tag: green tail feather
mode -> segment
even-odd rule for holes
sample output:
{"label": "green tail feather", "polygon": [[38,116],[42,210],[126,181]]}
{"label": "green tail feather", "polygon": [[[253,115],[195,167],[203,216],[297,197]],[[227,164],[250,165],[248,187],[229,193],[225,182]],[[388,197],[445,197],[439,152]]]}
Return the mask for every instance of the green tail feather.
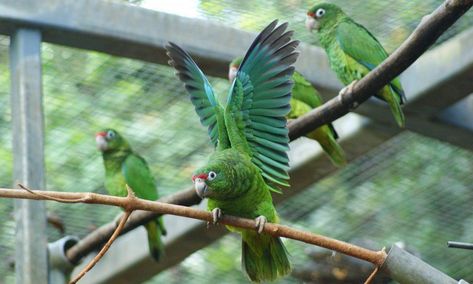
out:
{"label": "green tail feather", "polygon": [[405,125],[405,118],[402,110],[400,105],[396,100],[395,102],[391,102],[390,101],[389,106],[397,123],[399,127],[403,128]]}
{"label": "green tail feather", "polygon": [[290,273],[291,267],[286,250],[280,238],[276,238],[266,235],[259,235],[253,234],[251,242],[254,246],[250,246],[245,240],[242,240],[242,267],[251,281],[258,282],[275,280]]}
{"label": "green tail feather", "polygon": [[[321,146],[324,151],[330,158],[333,164],[338,167],[341,167],[347,164],[346,156],[343,150],[334,137],[323,131],[326,129],[322,129],[323,125],[322,127],[315,130],[307,135],[310,138],[316,140]],[[328,126],[327,128],[326,130],[328,130]]]}
{"label": "green tail feather", "polygon": [[[403,112],[401,108],[401,99],[391,88],[387,89],[386,90],[386,86],[383,90],[383,92],[382,96],[387,102],[394,117],[399,127],[404,127],[405,123],[405,118]],[[390,92],[387,94],[385,93]]]}
{"label": "green tail feather", "polygon": [[158,262],[160,258],[163,254],[164,250],[164,246],[161,239],[161,235],[166,234],[165,229],[163,232],[163,228],[160,220],[155,220],[157,221],[152,221],[146,224],[145,227],[147,231],[149,250],[152,257]]}

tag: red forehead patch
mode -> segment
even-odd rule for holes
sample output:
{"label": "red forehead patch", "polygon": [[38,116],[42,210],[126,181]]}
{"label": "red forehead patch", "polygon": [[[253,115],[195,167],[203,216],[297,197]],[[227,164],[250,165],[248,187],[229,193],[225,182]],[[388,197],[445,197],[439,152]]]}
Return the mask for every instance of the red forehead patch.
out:
{"label": "red forehead patch", "polygon": [[206,180],[208,177],[209,176],[205,173],[203,173],[201,174],[192,176],[192,181],[195,181],[196,178],[198,178]]}
{"label": "red forehead patch", "polygon": [[107,133],[105,132],[100,132],[96,133],[96,138],[97,136],[106,137]]}
{"label": "red forehead patch", "polygon": [[307,15],[311,17],[314,17],[315,15],[315,13],[313,12],[308,12]]}

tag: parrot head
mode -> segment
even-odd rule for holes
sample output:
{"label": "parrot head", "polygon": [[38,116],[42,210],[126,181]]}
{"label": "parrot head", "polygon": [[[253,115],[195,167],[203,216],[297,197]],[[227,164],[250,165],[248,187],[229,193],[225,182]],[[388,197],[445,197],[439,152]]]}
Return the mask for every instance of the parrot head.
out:
{"label": "parrot head", "polygon": [[131,149],[128,143],[116,130],[110,129],[106,129],[102,131],[97,133],[96,134],[96,144],[98,149],[102,152],[109,152],[117,150],[127,150]]}
{"label": "parrot head", "polygon": [[223,200],[235,198],[245,194],[250,186],[252,174],[249,172],[248,167],[244,162],[245,158],[234,150],[230,149],[219,152],[216,152],[211,156],[207,165],[194,171],[192,178],[196,192],[202,198],[211,198],[217,200]]}
{"label": "parrot head", "polygon": [[243,57],[237,57],[230,63],[228,73],[228,78],[230,82],[233,82],[234,78],[235,78],[239,68],[243,60]]}
{"label": "parrot head", "polygon": [[337,23],[339,19],[339,17],[343,17],[345,15],[343,11],[337,6],[335,4],[323,2],[315,5],[307,12],[306,24],[306,28],[310,31],[314,30],[318,31],[322,30],[327,27],[331,27]]}

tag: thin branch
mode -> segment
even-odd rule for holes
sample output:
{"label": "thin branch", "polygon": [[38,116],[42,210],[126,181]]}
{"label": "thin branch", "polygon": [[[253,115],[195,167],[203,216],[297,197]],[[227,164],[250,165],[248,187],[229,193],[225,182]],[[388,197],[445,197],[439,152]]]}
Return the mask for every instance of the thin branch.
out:
{"label": "thin branch", "polygon": [[125,212],[121,217],[120,221],[118,225],[110,238],[100,251],[91,261],[87,266],[83,268],[81,272],[72,280],[71,279],[70,284],[74,284],[78,282],[86,273],[92,269],[95,265],[105,254],[108,250],[112,244],[120,234],[124,227],[127,220],[132,212],[133,211],[125,211]]}
{"label": "thin branch", "polygon": [[365,284],[371,284],[373,281],[376,275],[379,270],[379,267],[381,266],[376,266],[375,268],[364,283]]}
{"label": "thin branch", "polygon": [[306,134],[316,128],[333,121],[345,115],[367,100],[380,89],[391,81],[412,64],[451,26],[473,5],[473,0],[447,0],[432,13],[424,18],[419,25],[402,45],[381,64],[356,83],[342,95],[340,94],[307,114],[290,122],[288,126],[290,131],[289,135],[292,140]]}
{"label": "thin branch", "polygon": [[[69,282],[70,284],[74,284],[78,282],[86,273],[92,269],[95,265],[105,254],[108,251],[112,244],[120,234],[124,227],[133,210],[131,205],[125,208],[125,213],[121,217],[120,221],[116,229],[110,238],[100,251],[82,270],[74,279]],[[133,204],[133,202],[136,198],[136,196],[132,189],[126,184],[127,194],[126,199],[128,200],[127,204]],[[65,201],[65,203],[71,203],[70,199]],[[36,193],[28,189],[28,191],[34,194]],[[53,199],[55,200],[59,200],[61,199]],[[59,201],[57,202],[63,202]]]}
{"label": "thin branch", "polygon": [[[0,197],[29,199],[40,200],[50,200],[50,197],[65,199],[68,204],[70,200],[77,200],[90,194],[90,198],[81,203],[99,204],[115,206],[119,206],[126,209],[127,211],[142,210],[152,211],[159,214],[168,214],[202,220],[209,222],[213,220],[211,212],[196,209],[189,207],[136,198],[118,197],[98,194],[82,193],[73,193],[49,191],[41,191],[41,196],[28,191],[21,191],[14,189],[0,189]],[[279,224],[266,223],[263,232],[273,236],[289,238],[333,250],[367,261],[379,266],[383,263],[386,258],[386,253],[383,251],[373,251],[344,242],[327,237],[295,229]],[[256,221],[229,215],[224,215],[219,222],[223,224],[247,229],[256,230]]]}
{"label": "thin branch", "polygon": [[54,201],[64,203],[77,203],[84,202],[90,197],[86,196],[78,199],[67,200],[69,199],[58,198],[44,195],[40,192],[38,191],[36,192],[23,185],[19,183],[20,184],[17,184],[19,188],[25,190],[30,193],[34,195],[37,195],[44,198],[46,200]]}
{"label": "thin branch", "polygon": [[[71,263],[77,264],[82,258],[98,248],[105,243],[115,230],[116,226],[116,222],[110,222],[98,228],[86,236],[78,243],[66,251],[66,255]],[[185,206],[190,206],[198,204],[201,202],[201,198],[197,196],[194,189],[188,189],[159,199],[160,202]],[[133,212],[121,233],[123,234],[132,230],[139,226],[143,225],[156,218],[159,214],[154,212],[137,210]]]}

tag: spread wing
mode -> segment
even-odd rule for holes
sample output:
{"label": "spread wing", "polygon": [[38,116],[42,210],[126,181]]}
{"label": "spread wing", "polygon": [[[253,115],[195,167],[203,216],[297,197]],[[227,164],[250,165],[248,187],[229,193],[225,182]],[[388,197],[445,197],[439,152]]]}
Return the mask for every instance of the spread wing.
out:
{"label": "spread wing", "polygon": [[[344,21],[339,24],[336,31],[336,38],[343,51],[362,65],[368,69],[372,70],[386,59],[388,55],[384,48],[374,36],[364,27],[352,21]],[[399,79],[395,78],[389,85],[400,98],[401,103],[405,102],[406,98]]]}
{"label": "spread wing", "polygon": [[[243,60],[230,90],[226,112],[231,113],[240,131],[248,143],[252,161],[262,172],[263,177],[268,181],[279,185],[288,186],[288,158],[287,153],[289,140],[285,117],[290,109],[291,90],[293,85],[291,78],[295,68],[291,66],[296,60],[298,55],[295,51],[299,41],[291,41],[292,31],[286,31],[287,22],[276,27],[278,21],[274,21],[259,34],[250,47]],[[279,191],[275,187],[271,190]]]}
{"label": "spread wing", "polygon": [[219,112],[223,113],[223,109],[216,99],[211,85],[203,73],[187,52],[175,44],[170,42],[166,47],[167,51],[167,55],[172,59],[168,63],[177,70],[177,75],[184,84],[186,89],[190,95],[193,104],[202,124],[203,125],[208,127],[208,133],[212,143],[217,146],[219,132],[218,129],[218,120]]}

